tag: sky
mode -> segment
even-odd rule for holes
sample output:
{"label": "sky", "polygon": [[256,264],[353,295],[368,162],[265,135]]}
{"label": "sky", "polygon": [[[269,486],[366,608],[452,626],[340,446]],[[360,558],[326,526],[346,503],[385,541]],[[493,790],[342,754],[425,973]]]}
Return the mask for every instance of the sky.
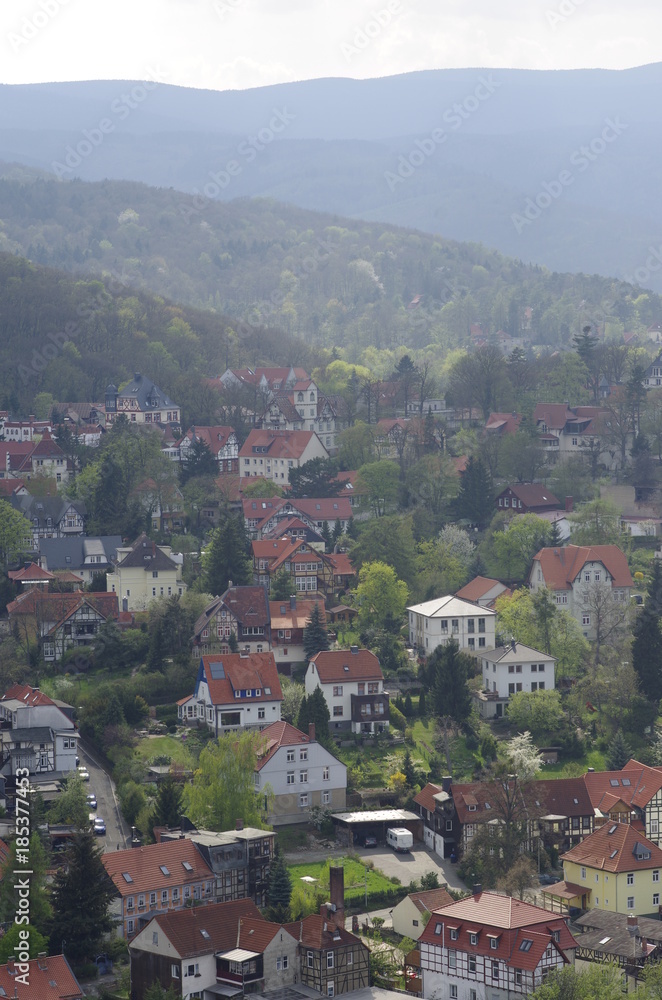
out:
{"label": "sky", "polygon": [[9,84],[102,79],[157,79],[165,83],[216,90],[243,89],[270,84],[331,76],[371,78],[425,69],[476,67],[511,67],[529,69],[609,68],[620,69],[661,61],[662,7],[660,0],[494,0],[129,0],[11,0],[0,5],[0,82]]}

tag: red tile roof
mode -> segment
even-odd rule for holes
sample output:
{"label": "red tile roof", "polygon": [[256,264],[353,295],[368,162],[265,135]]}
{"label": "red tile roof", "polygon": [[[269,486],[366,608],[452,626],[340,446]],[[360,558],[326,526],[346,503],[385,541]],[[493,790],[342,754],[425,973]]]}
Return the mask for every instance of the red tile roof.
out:
{"label": "red tile roof", "polygon": [[0,701],[17,700],[28,706],[52,706],[56,704],[51,698],[37,688],[32,687],[26,684],[15,684],[8,688],[0,699]]}
{"label": "red tile roof", "polygon": [[333,567],[334,577],[354,576],[356,572],[352,563],[350,556],[346,553],[328,553],[327,558]]}
{"label": "red tile roof", "polygon": [[430,912],[438,908],[452,904],[453,899],[445,888],[442,887],[438,888],[409,894],[409,898],[421,913]]}
{"label": "red tile roof", "polygon": [[662,867],[662,850],[627,823],[606,823],[562,856],[562,860],[614,873],[653,869]]}
{"label": "red tile roof", "polygon": [[29,960],[29,969],[25,974],[24,981],[17,981],[16,974],[9,974],[8,965],[0,965],[0,983],[5,997],[20,1000],[78,1000],[85,995],[64,955],[55,955]]}
{"label": "red tile roof", "polygon": [[561,505],[558,499],[551,491],[541,484],[531,483],[523,483],[521,484],[511,484],[499,494],[497,495],[497,499],[507,494],[511,494],[518,498],[527,508],[538,507],[545,507],[547,508],[551,506],[560,507]]}
{"label": "red tile roof", "polygon": [[305,947],[318,950],[331,950],[345,947],[349,944],[353,944],[358,947],[367,950],[361,939],[341,927],[336,929],[320,914],[312,914],[298,921],[283,926]]}
{"label": "red tile roof", "polygon": [[289,601],[270,601],[269,605],[272,630],[283,629],[293,630],[298,629],[303,629],[309,620],[315,606],[319,608],[321,620],[325,622],[327,617],[323,600],[301,600],[297,597],[295,607],[291,609]]}
{"label": "red tile roof", "polygon": [[[209,879],[215,879],[214,874],[193,842],[189,838],[163,842],[137,848],[103,853],[102,862],[119,893],[123,897],[165,889],[174,886],[196,884]],[[168,876],[161,869],[162,865],[168,870]],[[124,872],[129,876],[130,882],[124,876]]]}
{"label": "red tile roof", "polygon": [[561,815],[569,817],[577,817],[592,816],[594,812],[592,803],[583,776],[558,779],[542,779],[535,783],[534,791],[543,813],[549,815]]}
{"label": "red tile roof", "polygon": [[477,576],[462,588],[456,592],[455,596],[468,601],[477,602],[486,594],[495,587],[501,586],[505,592],[506,588],[499,580]]}
{"label": "red tile roof", "polygon": [[434,813],[436,808],[436,804],[434,796],[443,790],[442,786],[437,785],[429,781],[414,798],[414,802],[426,809],[429,813]]}
{"label": "red tile roof", "polygon": [[234,428],[222,425],[215,425],[213,426],[196,426],[189,428],[185,436],[192,442],[198,440],[204,443],[215,457],[227,445],[229,437],[235,434]]}
{"label": "red tile roof", "polygon": [[494,412],[490,414],[485,426],[486,431],[491,432],[510,433],[514,433],[518,430],[522,418],[521,414],[509,412],[505,413]]}
{"label": "red tile roof", "polygon": [[583,777],[593,806],[604,812],[603,805],[607,807],[612,800],[605,796],[613,796],[613,803],[619,799],[636,808],[643,808],[662,787],[662,769],[645,766],[632,758],[621,771],[589,772]]}
{"label": "red tile roof", "polygon": [[374,653],[367,649],[359,649],[354,652],[350,650],[332,650],[319,652],[309,662],[314,664],[321,683],[330,683],[340,680],[383,680],[383,675],[378,659]]}
{"label": "red tile roof", "polygon": [[310,498],[291,500],[286,501],[297,510],[312,520],[351,520],[353,516],[352,508],[348,497],[344,496],[325,498]]}
{"label": "red tile roof", "polygon": [[106,619],[110,618],[117,620],[119,613],[117,593],[97,592],[45,593],[39,588],[33,588],[21,595],[7,605],[8,615],[40,615],[42,621],[52,621],[59,622],[84,604],[88,604]]}
{"label": "red tile roof", "polygon": [[[151,933],[155,926],[159,927],[180,958],[190,958],[219,951],[224,951],[236,946],[239,921],[243,918],[253,923],[262,920],[260,912],[252,899],[242,899],[219,903],[211,903],[204,906],[186,907],[176,911],[155,915],[147,926],[148,932],[148,939],[151,943]],[[129,947],[135,950],[139,950],[135,940]]]}
{"label": "red tile roof", "polygon": [[299,460],[312,440],[318,437],[314,431],[282,431],[267,429],[261,430],[255,429],[250,432],[239,453],[239,458],[252,457],[258,454],[254,449],[259,448],[267,450],[261,453],[265,458],[274,459],[272,458]]}
{"label": "red tile roof", "polygon": [[611,577],[613,587],[632,587],[633,583],[626,557],[617,545],[606,545],[586,546],[568,545],[560,548],[543,548],[535,555],[531,578],[537,567],[536,562],[542,571],[544,583],[551,590],[571,589],[572,584],[581,572],[586,562],[601,562]]}
{"label": "red tile roof", "polygon": [[[242,704],[248,701],[252,703],[258,700],[262,702],[281,701],[283,697],[273,652],[262,653],[233,653],[202,657],[202,664],[211,700],[214,705]],[[261,690],[260,696],[235,697],[236,691]],[[220,665],[212,672],[214,664]],[[222,678],[220,675],[222,665]]]}

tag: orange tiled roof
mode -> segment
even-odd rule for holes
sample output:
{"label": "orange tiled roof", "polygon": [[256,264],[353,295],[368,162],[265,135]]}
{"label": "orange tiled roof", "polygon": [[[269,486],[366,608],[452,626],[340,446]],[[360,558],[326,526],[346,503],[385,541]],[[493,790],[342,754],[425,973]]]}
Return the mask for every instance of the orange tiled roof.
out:
{"label": "orange tiled roof", "polygon": [[627,823],[606,823],[563,855],[562,860],[614,873],[658,868],[662,866],[662,850]]}
{"label": "orange tiled roof", "polygon": [[570,589],[573,583],[581,572],[586,562],[601,562],[612,578],[612,587],[631,587],[633,583],[625,555],[617,545],[606,545],[586,546],[568,545],[560,548],[542,548],[534,558],[534,566],[537,561],[541,569],[545,585],[552,590]]}

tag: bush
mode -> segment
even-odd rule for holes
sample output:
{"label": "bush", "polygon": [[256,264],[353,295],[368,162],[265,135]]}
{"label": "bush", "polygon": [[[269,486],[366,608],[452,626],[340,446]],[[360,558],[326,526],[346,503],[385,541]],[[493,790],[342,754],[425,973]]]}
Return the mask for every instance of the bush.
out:
{"label": "bush", "polygon": [[391,725],[398,730],[404,733],[406,728],[406,719],[402,712],[396,707],[394,703],[391,703],[389,716]]}

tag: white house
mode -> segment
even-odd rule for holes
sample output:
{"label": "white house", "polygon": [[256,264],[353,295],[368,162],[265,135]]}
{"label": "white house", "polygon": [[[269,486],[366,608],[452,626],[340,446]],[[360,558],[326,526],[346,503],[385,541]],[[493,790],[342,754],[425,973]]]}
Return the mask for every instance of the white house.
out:
{"label": "white house", "polygon": [[264,729],[272,723],[280,721],[281,704],[283,697],[274,657],[272,652],[256,653],[232,653],[201,657],[194,693],[178,702],[178,714],[181,721],[189,723],[205,723],[218,737],[226,732],[244,729]]}
{"label": "white house", "polygon": [[345,809],[346,803],[347,768],[315,739],[315,726],[310,724],[308,736],[288,723],[281,721],[268,726],[262,733],[265,742],[255,767],[255,791],[262,791],[269,787],[273,795],[267,821],[272,826],[310,821],[311,807],[333,810]]}
{"label": "white house", "polygon": [[310,695],[319,687],[322,691],[329,708],[330,720],[329,725],[331,731],[349,729],[356,733],[373,733],[385,731],[389,726],[389,697],[384,691],[384,678],[378,659],[371,651],[354,646],[347,650],[321,651],[310,660],[305,677],[306,695]]}
{"label": "white house", "polygon": [[501,718],[511,696],[519,692],[534,692],[555,689],[555,658],[549,655],[520,643],[514,639],[509,643],[486,652],[481,658],[482,678],[482,689],[474,694],[478,701],[479,711],[482,718]]}
{"label": "white house", "polygon": [[257,476],[267,478],[283,486],[289,484],[289,474],[292,469],[297,469],[313,458],[328,458],[330,454],[315,431],[260,430],[256,429],[250,432],[239,453],[239,474],[242,479]]}
{"label": "white house", "polygon": [[472,651],[494,648],[496,613],[492,610],[455,596],[450,595],[409,607],[409,641],[411,646],[420,649],[427,657],[439,646],[455,640],[461,650]]}
{"label": "white house", "polygon": [[434,910],[419,940],[422,977],[422,995],[426,998],[456,998],[460,1000],[506,1000],[514,995],[527,996],[541,984],[545,975],[570,963],[577,945],[568,928],[564,917],[523,901],[489,892],[476,891],[473,896]]}
{"label": "white house", "polygon": [[403,937],[408,937],[416,942],[423,932],[430,914],[434,909],[451,904],[453,899],[445,888],[426,890],[408,894],[392,909],[392,926],[394,931]]}
{"label": "white house", "polygon": [[15,776],[17,768],[27,768],[31,775],[54,777],[63,776],[75,770],[78,740],[78,733],[72,720],[73,709],[63,704],[59,705],[38,689],[28,685],[16,684],[9,688],[0,700],[0,720],[2,724],[0,735],[0,773]]}

